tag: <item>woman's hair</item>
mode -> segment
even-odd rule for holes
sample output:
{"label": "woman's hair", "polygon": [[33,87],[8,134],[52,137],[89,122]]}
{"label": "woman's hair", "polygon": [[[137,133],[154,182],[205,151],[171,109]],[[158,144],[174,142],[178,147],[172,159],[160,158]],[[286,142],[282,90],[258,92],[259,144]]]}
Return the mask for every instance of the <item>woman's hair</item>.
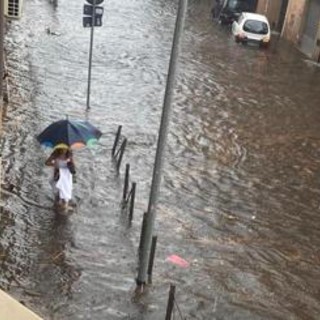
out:
{"label": "woman's hair", "polygon": [[72,155],[72,151],[68,148],[69,149],[63,148],[58,148],[53,151],[52,156],[54,158],[64,155],[68,158],[70,157],[71,159]]}

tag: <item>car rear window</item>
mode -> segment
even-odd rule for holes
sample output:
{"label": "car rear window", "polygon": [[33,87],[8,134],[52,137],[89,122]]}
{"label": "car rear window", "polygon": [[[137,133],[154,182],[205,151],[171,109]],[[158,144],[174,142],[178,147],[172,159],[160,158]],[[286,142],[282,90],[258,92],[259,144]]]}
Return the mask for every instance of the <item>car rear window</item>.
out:
{"label": "car rear window", "polygon": [[267,23],[261,21],[253,20],[247,20],[244,25],[243,28],[244,31],[247,32],[256,34],[260,34],[264,35],[268,33],[268,27]]}

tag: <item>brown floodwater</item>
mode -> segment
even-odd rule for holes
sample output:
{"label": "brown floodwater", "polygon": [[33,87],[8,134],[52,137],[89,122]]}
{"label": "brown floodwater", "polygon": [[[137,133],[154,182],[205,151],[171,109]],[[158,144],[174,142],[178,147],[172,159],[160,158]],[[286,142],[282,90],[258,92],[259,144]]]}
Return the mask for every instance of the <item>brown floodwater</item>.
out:
{"label": "brown floodwater", "polygon": [[[317,320],[320,313],[320,228],[318,223],[320,211],[320,118],[319,97],[320,69],[305,61],[305,57],[275,36],[269,50],[235,44],[229,31],[210,21],[210,1],[190,1],[181,55],[156,226],[158,241],[152,290],[139,300],[134,297],[138,245],[142,214],[146,210],[176,9],[176,4],[164,0],[104,1],[105,14],[102,27],[95,30],[91,107],[89,112],[85,111],[89,39],[90,31],[82,27],[82,1],[59,1],[57,9],[49,1],[27,0],[22,20],[11,22],[6,41],[11,89],[11,101],[4,124],[5,132],[2,142],[3,168],[2,212],[0,218],[0,287],[31,307],[46,319],[135,319],[164,320],[169,283],[177,285],[177,303],[186,319],[231,320]],[[35,137],[44,127],[67,115],[71,118],[88,119],[104,132],[100,145],[74,153],[78,171],[75,189],[77,212],[67,219],[57,217],[53,209],[53,198],[48,181],[52,172],[43,166],[48,152],[37,144]],[[137,181],[137,197],[133,223],[130,228],[120,208],[124,163],[131,163],[133,181]],[[118,124],[123,124],[123,133],[129,140],[120,175],[109,157]],[[182,269],[166,262],[166,258],[174,253],[191,263],[188,268]]]}

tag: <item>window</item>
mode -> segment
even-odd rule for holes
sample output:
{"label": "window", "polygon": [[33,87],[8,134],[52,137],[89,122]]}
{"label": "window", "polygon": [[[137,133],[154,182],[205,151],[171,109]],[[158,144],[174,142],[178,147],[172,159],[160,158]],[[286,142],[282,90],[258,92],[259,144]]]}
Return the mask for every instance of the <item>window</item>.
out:
{"label": "window", "polygon": [[268,27],[267,23],[261,21],[253,20],[247,20],[244,25],[243,28],[244,31],[247,32],[251,33],[264,35],[268,34]]}

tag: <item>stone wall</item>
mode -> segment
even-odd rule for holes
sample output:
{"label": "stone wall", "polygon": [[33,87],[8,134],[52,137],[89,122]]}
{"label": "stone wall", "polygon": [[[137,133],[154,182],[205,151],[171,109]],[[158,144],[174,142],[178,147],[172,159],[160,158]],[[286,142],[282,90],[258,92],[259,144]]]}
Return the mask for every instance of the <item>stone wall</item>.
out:
{"label": "stone wall", "polygon": [[280,0],[259,0],[256,12],[264,15],[268,18],[270,25],[273,30],[276,29],[276,28],[278,24],[281,7],[282,1]]}
{"label": "stone wall", "polygon": [[295,44],[299,44],[299,41],[303,30],[303,26],[305,21],[305,15],[307,0],[290,0],[288,6],[285,20],[284,25],[282,32],[282,36]]}
{"label": "stone wall", "polygon": [[317,45],[316,47],[313,55],[313,59],[319,63],[320,63],[320,24],[319,22],[318,31],[317,41]]}

